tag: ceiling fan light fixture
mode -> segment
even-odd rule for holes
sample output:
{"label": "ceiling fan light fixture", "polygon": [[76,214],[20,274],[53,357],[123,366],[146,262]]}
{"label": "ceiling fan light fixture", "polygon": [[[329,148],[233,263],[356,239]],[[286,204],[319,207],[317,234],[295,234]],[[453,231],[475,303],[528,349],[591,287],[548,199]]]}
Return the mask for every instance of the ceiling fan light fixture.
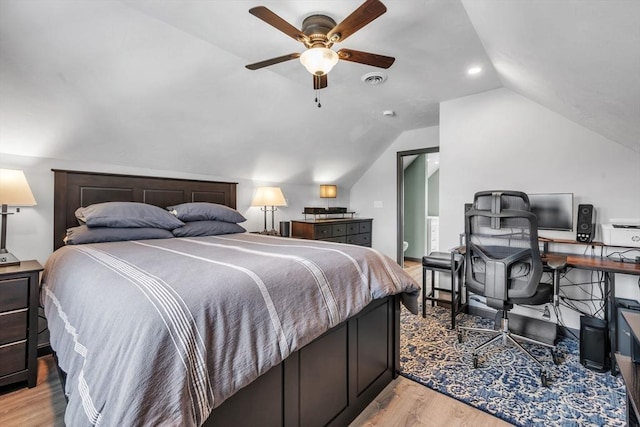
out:
{"label": "ceiling fan light fixture", "polygon": [[323,47],[314,47],[306,50],[300,56],[300,61],[311,74],[318,76],[326,75],[335,65],[338,61],[338,54],[333,50]]}

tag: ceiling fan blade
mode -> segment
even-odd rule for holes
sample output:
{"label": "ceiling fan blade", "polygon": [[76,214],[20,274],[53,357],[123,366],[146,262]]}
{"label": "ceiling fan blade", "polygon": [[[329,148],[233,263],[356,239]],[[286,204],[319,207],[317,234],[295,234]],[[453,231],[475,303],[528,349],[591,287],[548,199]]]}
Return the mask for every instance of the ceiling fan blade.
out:
{"label": "ceiling fan blade", "polygon": [[339,59],[373,66],[381,68],[389,68],[394,62],[396,58],[371,53],[347,49],[340,49],[338,52]]}
{"label": "ceiling fan blade", "polygon": [[333,43],[337,42],[341,42],[354,33],[380,16],[386,12],[386,7],[378,0],[367,0],[346,18],[332,29],[327,35],[328,39]]}
{"label": "ceiling fan blade", "polygon": [[327,75],[326,74],[321,76],[313,75],[313,78],[314,90],[318,90],[327,87],[328,83],[327,79]]}
{"label": "ceiling fan blade", "polygon": [[308,37],[303,33],[273,12],[264,6],[259,6],[250,9],[248,12],[296,40],[302,42],[307,41]]}
{"label": "ceiling fan blade", "polygon": [[246,64],[246,68],[252,70],[256,70],[261,68],[295,59],[300,57],[299,52],[290,54],[278,57],[247,65]]}

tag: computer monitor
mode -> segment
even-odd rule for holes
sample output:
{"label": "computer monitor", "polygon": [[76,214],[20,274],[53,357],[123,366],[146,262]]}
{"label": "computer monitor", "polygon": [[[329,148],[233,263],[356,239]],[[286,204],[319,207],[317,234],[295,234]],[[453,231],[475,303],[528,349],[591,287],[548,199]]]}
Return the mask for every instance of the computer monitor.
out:
{"label": "computer monitor", "polygon": [[545,230],[573,231],[573,193],[542,193],[540,194],[528,194],[532,211],[536,214],[538,221],[538,228]]}

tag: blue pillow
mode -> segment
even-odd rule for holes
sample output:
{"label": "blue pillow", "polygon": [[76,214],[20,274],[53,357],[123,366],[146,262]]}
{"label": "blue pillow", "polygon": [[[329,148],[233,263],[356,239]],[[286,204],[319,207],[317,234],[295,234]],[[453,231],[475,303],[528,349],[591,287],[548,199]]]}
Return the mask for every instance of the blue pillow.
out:
{"label": "blue pillow", "polygon": [[78,208],[75,213],[77,219],[89,227],[97,227],[136,228],[140,227],[147,228],[158,228],[168,230],[183,226],[183,222],[162,208],[149,204],[134,202],[106,202]]}
{"label": "blue pillow", "polygon": [[237,233],[243,233],[247,231],[240,225],[230,222],[210,220],[208,221],[200,221],[188,222],[182,227],[172,230],[173,235],[178,237],[214,236],[219,235]]}
{"label": "blue pillow", "polygon": [[90,228],[86,225],[82,225],[77,227],[69,228],[63,243],[67,245],[73,245],[91,243],[112,242],[117,241],[138,240],[167,238],[174,238],[173,234],[168,230],[157,228],[126,228],[98,227]]}
{"label": "blue pillow", "polygon": [[179,219],[185,222],[212,220],[222,221],[232,223],[238,223],[246,221],[246,218],[236,210],[224,205],[204,202],[193,202],[167,207],[167,209]]}

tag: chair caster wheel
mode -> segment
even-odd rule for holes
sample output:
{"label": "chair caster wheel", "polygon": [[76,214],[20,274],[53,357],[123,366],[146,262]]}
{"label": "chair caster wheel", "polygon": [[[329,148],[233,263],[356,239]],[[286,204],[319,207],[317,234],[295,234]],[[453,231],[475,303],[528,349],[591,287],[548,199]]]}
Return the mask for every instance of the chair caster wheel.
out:
{"label": "chair caster wheel", "polygon": [[478,358],[475,354],[473,357],[473,368],[476,369],[478,368]]}
{"label": "chair caster wheel", "polygon": [[462,333],[459,329],[457,332],[457,337],[458,343],[462,343],[463,342],[463,338]]}
{"label": "chair caster wheel", "polygon": [[540,377],[542,386],[544,387],[548,387],[548,382],[549,380],[547,376],[546,372],[542,372]]}

